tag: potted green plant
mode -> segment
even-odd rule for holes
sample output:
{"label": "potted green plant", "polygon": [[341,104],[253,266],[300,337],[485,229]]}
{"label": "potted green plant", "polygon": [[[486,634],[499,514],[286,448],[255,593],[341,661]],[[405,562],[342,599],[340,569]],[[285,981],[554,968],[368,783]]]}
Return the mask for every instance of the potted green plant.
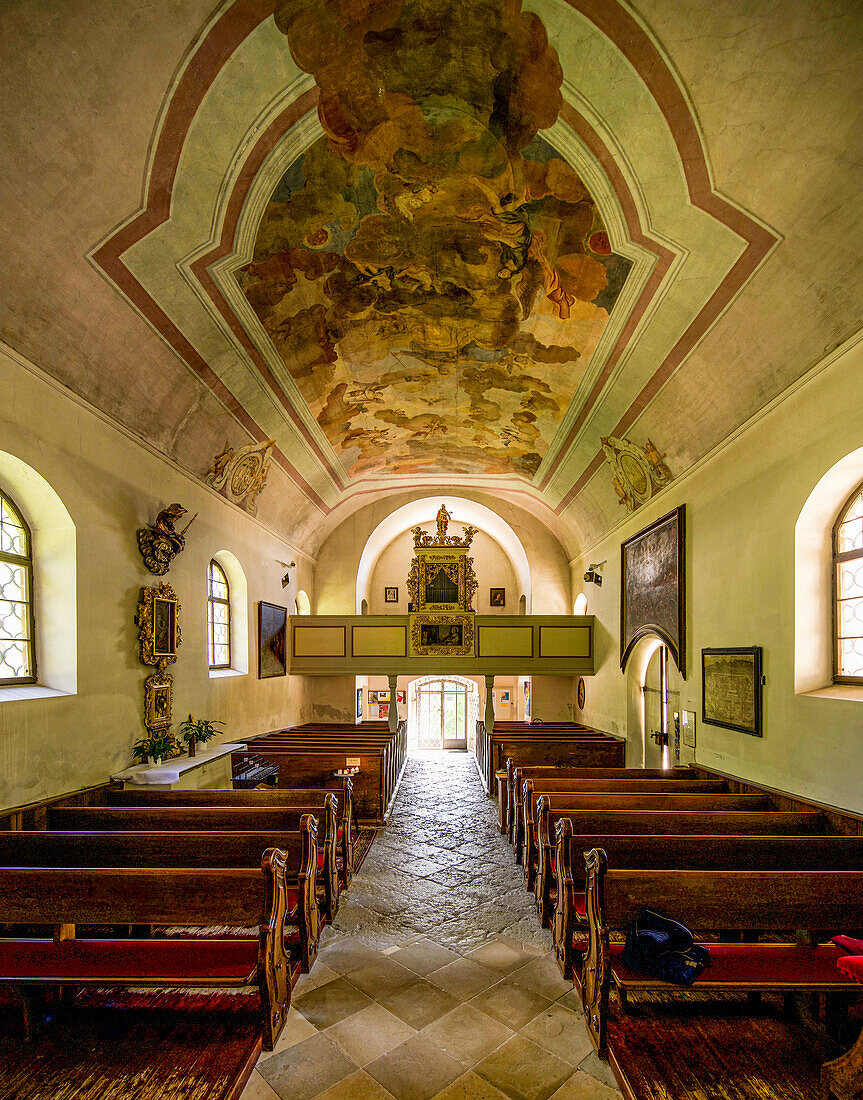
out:
{"label": "potted green plant", "polygon": [[195,719],[190,711],[189,717],[180,724],[178,732],[180,736],[187,744],[189,757],[195,757],[197,743],[206,743],[219,733],[215,727],[225,723],[219,720]]}
{"label": "potted green plant", "polygon": [[148,737],[139,739],[133,747],[133,755],[142,763],[148,763],[151,759],[155,765],[159,765],[163,757],[167,757],[175,746],[176,742],[172,734],[168,730],[157,732]]}

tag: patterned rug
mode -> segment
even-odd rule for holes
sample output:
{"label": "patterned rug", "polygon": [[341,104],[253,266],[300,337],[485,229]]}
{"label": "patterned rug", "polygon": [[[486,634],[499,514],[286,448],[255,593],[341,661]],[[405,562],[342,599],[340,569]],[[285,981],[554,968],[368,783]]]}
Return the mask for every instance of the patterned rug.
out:
{"label": "patterned rug", "polygon": [[372,827],[360,827],[356,838],[354,849],[354,873],[356,874],[360,869],[371,848],[375,838],[377,830]]}

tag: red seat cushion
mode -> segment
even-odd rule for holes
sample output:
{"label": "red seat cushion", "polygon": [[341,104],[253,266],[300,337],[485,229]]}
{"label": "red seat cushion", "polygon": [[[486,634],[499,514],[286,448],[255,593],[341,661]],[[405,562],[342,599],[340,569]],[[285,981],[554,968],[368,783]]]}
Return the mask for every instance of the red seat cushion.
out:
{"label": "red seat cushion", "polygon": [[140,940],[73,940],[56,943],[52,940],[0,940],[0,980],[78,980],[91,979],[105,981],[127,979],[131,982],[172,978],[192,979],[223,979],[230,982],[250,980],[257,968],[258,939],[235,939],[179,938]]}
{"label": "red seat cushion", "polygon": [[863,983],[863,956],[855,955],[845,955],[837,961],[837,966],[842,973],[858,982]]}
{"label": "red seat cushion", "polygon": [[[696,986],[704,983],[768,985],[776,983],[790,983],[803,985],[813,983],[842,983],[853,980],[845,977],[836,969],[844,960],[841,950],[832,944],[811,947],[777,944],[719,944],[711,943],[707,945],[710,955],[710,965],[696,981]],[[647,976],[628,969],[620,959],[625,944],[615,943],[610,945],[611,961],[615,978],[623,982],[643,982]]]}
{"label": "red seat cushion", "polygon": [[839,935],[832,938],[832,942],[843,949],[844,953],[855,956],[863,956],[863,940],[861,940],[842,935]]}

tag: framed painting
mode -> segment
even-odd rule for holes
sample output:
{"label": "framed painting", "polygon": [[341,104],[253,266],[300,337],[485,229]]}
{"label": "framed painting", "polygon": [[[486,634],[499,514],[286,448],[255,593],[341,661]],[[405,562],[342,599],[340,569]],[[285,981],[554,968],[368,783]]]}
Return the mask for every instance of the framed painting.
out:
{"label": "framed painting", "polygon": [[277,677],[286,675],[286,638],[287,608],[260,601],[258,621],[259,655],[259,679]]}
{"label": "framed painting", "polygon": [[385,587],[385,603],[398,603],[399,599],[399,591],[398,587],[394,586],[392,587]]}
{"label": "framed painting", "polygon": [[739,647],[702,649],[702,721],[712,725],[739,731],[758,737],[762,737],[762,647]]}
{"label": "framed painting", "polygon": [[682,679],[686,678],[685,615],[685,505],[680,506],[621,544],[620,649],[620,666],[622,671],[636,642],[645,635],[656,634],[665,642],[680,672]]}
{"label": "framed painting", "polygon": [[505,607],[505,588],[490,588],[490,592],[489,603],[491,607]]}
{"label": "framed painting", "polygon": [[379,720],[384,720],[388,718],[389,708],[389,703],[379,705],[378,710],[378,716]]}
{"label": "framed painting", "polygon": [[137,609],[136,622],[139,626],[140,658],[143,664],[159,667],[163,671],[167,665],[176,661],[181,638],[179,623],[179,603],[176,595],[170,585],[163,583],[156,587],[143,587]]}
{"label": "framed painting", "polygon": [[402,705],[405,703],[405,690],[398,690],[396,694],[397,698],[396,699],[397,704]]}
{"label": "framed painting", "polygon": [[169,674],[156,673],[146,679],[144,685],[145,698],[144,707],[144,724],[151,730],[166,728],[172,724],[172,701],[173,679]]}
{"label": "framed painting", "polygon": [[356,688],[356,721],[358,722],[362,720],[363,710],[363,688]]}

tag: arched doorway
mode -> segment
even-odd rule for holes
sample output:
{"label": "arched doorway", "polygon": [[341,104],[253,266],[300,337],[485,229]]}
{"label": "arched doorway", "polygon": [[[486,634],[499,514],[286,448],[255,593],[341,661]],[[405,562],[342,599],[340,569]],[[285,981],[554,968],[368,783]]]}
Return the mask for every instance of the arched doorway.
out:
{"label": "arched doorway", "polygon": [[428,676],[411,682],[408,691],[409,747],[417,750],[468,749],[469,733],[474,730],[479,708],[478,685],[472,680],[457,676]]}
{"label": "arched doorway", "polygon": [[675,720],[680,704],[680,674],[663,640],[654,634],[640,638],[631,651],[626,665],[627,695],[627,766],[666,769],[674,765],[673,751],[675,743]]}

